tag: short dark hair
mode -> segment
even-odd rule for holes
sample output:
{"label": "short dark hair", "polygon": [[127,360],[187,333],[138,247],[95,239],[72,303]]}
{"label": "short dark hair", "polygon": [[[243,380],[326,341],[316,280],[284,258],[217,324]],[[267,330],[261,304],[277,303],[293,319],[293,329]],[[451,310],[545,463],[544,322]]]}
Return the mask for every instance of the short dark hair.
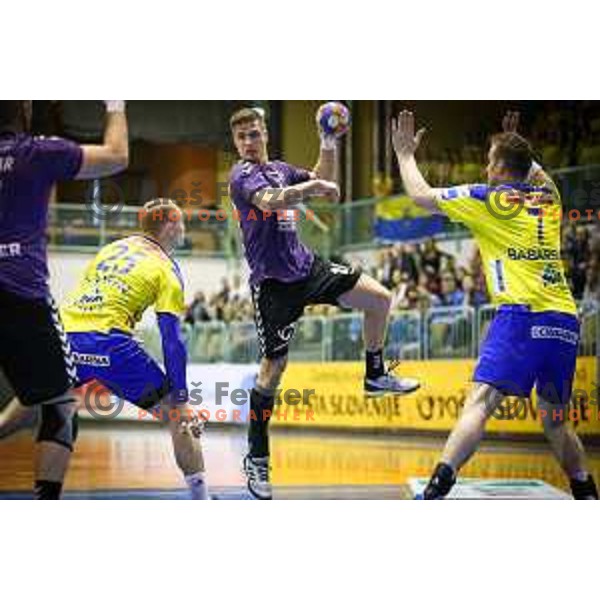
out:
{"label": "short dark hair", "polygon": [[508,170],[516,176],[525,179],[530,171],[532,165],[534,154],[531,146],[527,140],[518,134],[513,132],[504,132],[492,136],[491,143],[495,150],[496,158],[502,161]]}
{"label": "short dark hair", "polygon": [[13,128],[17,126],[22,109],[21,106],[22,101],[14,100],[0,100],[0,130],[7,128]]}
{"label": "short dark hair", "polygon": [[259,108],[242,108],[233,114],[230,119],[230,127],[232,131],[237,125],[251,123],[255,121],[260,121],[263,126],[265,122],[264,111]]}

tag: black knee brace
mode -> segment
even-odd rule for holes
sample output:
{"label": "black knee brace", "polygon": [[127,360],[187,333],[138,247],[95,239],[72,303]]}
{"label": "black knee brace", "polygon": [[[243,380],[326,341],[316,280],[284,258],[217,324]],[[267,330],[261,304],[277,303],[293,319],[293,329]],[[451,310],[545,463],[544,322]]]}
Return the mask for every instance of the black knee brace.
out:
{"label": "black knee brace", "polygon": [[36,438],[38,442],[44,441],[57,443],[73,451],[74,435],[74,429],[77,429],[74,416],[74,402],[70,400],[63,402],[41,406],[41,415],[40,424]]}

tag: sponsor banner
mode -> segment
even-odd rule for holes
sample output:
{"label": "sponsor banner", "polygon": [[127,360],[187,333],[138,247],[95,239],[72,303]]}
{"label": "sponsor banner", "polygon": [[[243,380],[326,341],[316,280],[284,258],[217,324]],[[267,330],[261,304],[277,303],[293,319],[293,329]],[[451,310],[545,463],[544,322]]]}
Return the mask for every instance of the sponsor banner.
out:
{"label": "sponsor banner", "polygon": [[[471,378],[475,365],[475,360],[437,360],[433,361],[406,361],[401,364],[402,375],[420,378],[423,387],[413,395],[366,398],[362,392],[364,367],[363,363],[290,363],[283,380],[282,388],[300,390],[305,388],[315,389],[307,398],[292,406],[286,403],[276,406],[272,421],[275,425],[393,430],[397,429],[444,432],[450,431],[460,413],[471,387]],[[583,357],[578,360],[574,388],[574,400],[565,408],[557,407],[556,411],[565,410],[565,416],[572,421],[578,432],[584,435],[600,435],[596,362],[595,357]],[[534,392],[532,400],[507,399],[489,421],[487,430],[495,433],[518,434],[541,433],[540,417]]]}
{"label": "sponsor banner", "polygon": [[247,423],[250,404],[250,393],[253,387],[258,371],[258,365],[252,364],[223,364],[192,364],[188,366],[187,373],[188,388],[190,393],[190,403],[195,410],[203,410],[208,411],[209,416],[208,420],[229,423]]}
{"label": "sponsor banner", "polygon": [[[250,395],[258,370],[258,365],[224,364],[189,364],[187,371],[187,380],[190,397],[190,408],[202,418],[212,422],[246,424],[249,418]],[[102,386],[94,382],[79,389],[80,417],[99,420],[157,421],[148,411],[143,411],[133,404],[119,400]]]}

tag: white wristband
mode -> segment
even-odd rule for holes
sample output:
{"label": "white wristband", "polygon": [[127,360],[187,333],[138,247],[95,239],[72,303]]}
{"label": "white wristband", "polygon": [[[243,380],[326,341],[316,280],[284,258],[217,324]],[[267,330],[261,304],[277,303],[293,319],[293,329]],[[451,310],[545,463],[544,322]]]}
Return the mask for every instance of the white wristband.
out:
{"label": "white wristband", "polygon": [[335,150],[337,146],[337,140],[335,136],[329,135],[321,135],[321,149],[328,151]]}
{"label": "white wristband", "polygon": [[535,174],[543,169],[540,164],[532,160],[532,164],[528,173],[527,178],[528,180],[532,178]]}
{"label": "white wristband", "polygon": [[106,112],[117,112],[121,113],[125,112],[125,101],[121,100],[105,100],[104,103],[106,108]]}

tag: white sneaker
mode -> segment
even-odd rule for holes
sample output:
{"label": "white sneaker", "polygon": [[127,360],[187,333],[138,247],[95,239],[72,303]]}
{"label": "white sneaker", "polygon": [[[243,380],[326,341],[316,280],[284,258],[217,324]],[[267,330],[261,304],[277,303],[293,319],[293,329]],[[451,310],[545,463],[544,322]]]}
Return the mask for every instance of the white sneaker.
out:
{"label": "white sneaker", "polygon": [[269,458],[254,458],[247,454],[244,459],[243,466],[247,481],[247,485],[248,489],[253,496],[260,500],[272,500],[272,487],[270,481],[270,472]]}
{"label": "white sneaker", "polygon": [[389,372],[375,379],[371,379],[365,378],[364,383],[364,391],[367,396],[380,396],[388,393],[400,395],[404,395],[414,392],[420,388],[420,382],[414,378],[396,377]]}

